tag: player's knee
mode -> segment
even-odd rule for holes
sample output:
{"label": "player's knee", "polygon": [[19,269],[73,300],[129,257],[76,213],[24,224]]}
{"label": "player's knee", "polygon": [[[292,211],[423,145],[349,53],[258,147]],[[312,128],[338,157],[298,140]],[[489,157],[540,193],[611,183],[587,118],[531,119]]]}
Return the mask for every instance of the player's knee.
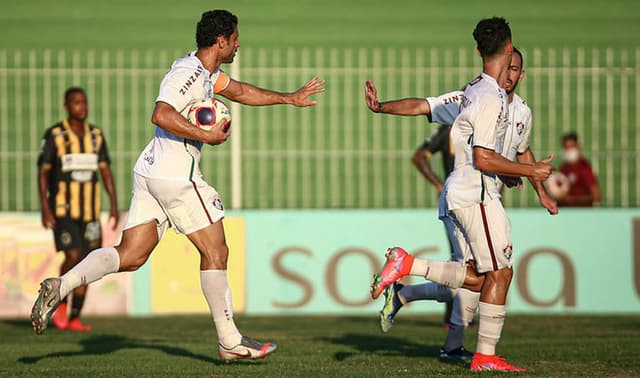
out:
{"label": "player's knee", "polygon": [[478,274],[475,269],[475,265],[470,263],[467,267],[466,277],[465,277],[464,288],[476,292],[480,292],[483,286],[485,278],[485,274]]}
{"label": "player's knee", "polygon": [[225,243],[221,243],[214,246],[207,246],[207,249],[204,251],[200,251],[201,257],[201,264],[202,268],[209,269],[226,269],[227,267],[228,254],[229,252],[227,245]]}
{"label": "player's knee", "polygon": [[484,283],[484,276],[470,276],[468,275],[465,280],[465,283],[464,287],[472,291],[476,292],[480,292]]}
{"label": "player's knee", "polygon": [[119,271],[125,271],[129,272],[134,271],[140,268],[147,260],[147,256],[143,257],[125,258],[123,259],[121,255],[121,257]]}

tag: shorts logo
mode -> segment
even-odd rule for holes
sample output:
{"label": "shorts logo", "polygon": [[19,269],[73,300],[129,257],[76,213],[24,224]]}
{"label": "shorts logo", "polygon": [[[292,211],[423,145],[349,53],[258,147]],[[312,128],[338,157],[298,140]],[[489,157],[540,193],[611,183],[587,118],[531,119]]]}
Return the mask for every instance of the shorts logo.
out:
{"label": "shorts logo", "polygon": [[218,209],[219,210],[223,211],[224,209],[224,207],[221,199],[219,198],[215,198],[213,202],[214,207]]}
{"label": "shorts logo", "polygon": [[508,245],[503,251],[504,256],[508,259],[511,259],[512,255],[512,249],[513,249],[512,245]]}
{"label": "shorts logo", "polygon": [[63,246],[67,246],[71,245],[72,241],[72,237],[70,233],[66,231],[60,235],[60,241]]}

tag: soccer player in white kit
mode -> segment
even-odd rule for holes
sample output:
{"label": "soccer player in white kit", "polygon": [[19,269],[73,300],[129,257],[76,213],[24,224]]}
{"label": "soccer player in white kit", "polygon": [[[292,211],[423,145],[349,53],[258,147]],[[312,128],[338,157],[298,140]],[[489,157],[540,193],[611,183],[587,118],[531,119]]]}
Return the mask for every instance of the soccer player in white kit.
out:
{"label": "soccer player in white kit", "polygon": [[477,348],[471,363],[471,370],[525,371],[526,369],[514,366],[495,354],[495,347],[499,340],[504,322],[506,297],[512,275],[512,247],[510,236],[509,223],[500,200],[501,181],[498,175],[518,177],[525,176],[535,181],[544,181],[554,169],[548,163],[552,160],[551,156],[539,162],[527,163],[515,163],[501,155],[509,121],[507,97],[504,88],[512,53],[511,32],[507,22],[502,18],[483,19],[477,24],[473,34],[479,53],[483,60],[483,73],[466,86],[460,114],[452,125],[451,137],[455,152],[455,169],[446,180],[440,203],[440,216],[456,243],[460,255],[465,257],[460,261],[438,261],[415,258],[399,247],[391,248],[387,254],[387,261],[380,274],[375,277],[371,289],[372,298],[377,298],[385,288],[406,275],[420,275],[431,281],[453,288],[463,287],[472,291],[480,291],[479,304],[480,315]]}
{"label": "soccer player in white kit", "polygon": [[[478,305],[479,293],[464,288],[454,289],[432,282],[405,286],[398,282],[395,282],[384,290],[385,302],[380,314],[380,322],[383,332],[387,332],[392,326],[395,317],[404,304],[419,300],[436,300],[440,302],[454,301],[454,304],[446,341],[440,352],[440,357],[446,359],[470,359],[473,355],[463,347],[464,330],[473,318]],[[509,104],[509,124],[505,135],[504,144],[501,155],[508,159],[526,163],[536,162],[529,146],[532,119],[531,110],[524,100],[515,93],[518,84],[524,78],[523,57],[520,51],[514,47],[511,63],[508,68],[505,86]],[[459,107],[463,97],[463,91],[453,91],[437,97],[426,97],[427,107],[416,102],[412,104],[405,99],[385,102],[387,109],[390,103],[405,102],[394,107],[402,110],[393,114],[407,115],[428,111],[432,119],[445,124],[452,124],[459,113]],[[538,196],[541,204],[552,215],[558,212],[556,200],[550,197],[540,182],[530,181]],[[520,178],[502,176],[501,180],[511,187],[521,184]]]}
{"label": "soccer player in white kit", "polygon": [[289,104],[300,107],[315,105],[315,101],[308,100],[309,96],[324,91],[322,79],[314,78],[297,91],[289,93],[274,92],[231,79],[219,68],[222,63],[232,63],[239,46],[237,17],[226,10],[214,10],[203,13],[196,29],[197,50],[175,61],[161,83],[151,121],[157,126],[154,138],[142,152],[134,167],[133,194],[127,222],[119,245],[95,250],[67,273],[58,278],[49,278],[43,281],[31,314],[33,329],[38,335],[44,332],[51,314],[61,301],[73,288],[96,281],[108,274],[123,271],[134,271],[144,264],[168,227],[172,227],[189,238],[201,255],[200,272],[202,291],[209,305],[218,336],[218,355],[225,360],[262,358],[276,350],[276,344],[258,342],[240,333],[233,320],[231,296],[226,273],[228,250],[221,220],[224,215],[223,204],[216,190],[204,180],[199,169],[200,153],[203,143],[214,145],[225,142],[232,131],[224,128],[225,119],[221,120],[210,130],[204,130],[191,124],[182,114],[192,101],[212,97],[219,94],[233,101],[249,105]]}

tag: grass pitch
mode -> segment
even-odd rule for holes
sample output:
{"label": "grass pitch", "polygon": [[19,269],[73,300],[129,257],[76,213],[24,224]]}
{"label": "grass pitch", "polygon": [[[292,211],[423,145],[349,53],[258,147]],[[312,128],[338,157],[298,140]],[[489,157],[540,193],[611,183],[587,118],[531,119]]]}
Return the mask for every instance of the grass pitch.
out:
{"label": "grass pitch", "polygon": [[[217,358],[216,337],[209,316],[181,316],[146,318],[94,318],[87,321],[94,326],[94,333],[81,334],[50,329],[42,336],[33,335],[28,320],[0,320],[0,376],[323,376],[461,376],[470,374],[468,365],[442,362],[436,357],[446,332],[441,325],[439,316],[399,316],[393,329],[387,335],[379,332],[376,315],[368,317],[289,316],[275,317],[236,317],[239,328],[245,333],[260,340],[272,340],[279,343],[279,351],[263,361],[226,364]],[[640,375],[640,316],[509,316],[498,351],[506,356],[511,362],[528,368],[527,376],[610,376],[627,377]],[[467,333],[465,345],[470,349],[474,349],[477,327]],[[481,376],[503,376],[497,373],[482,373]]]}

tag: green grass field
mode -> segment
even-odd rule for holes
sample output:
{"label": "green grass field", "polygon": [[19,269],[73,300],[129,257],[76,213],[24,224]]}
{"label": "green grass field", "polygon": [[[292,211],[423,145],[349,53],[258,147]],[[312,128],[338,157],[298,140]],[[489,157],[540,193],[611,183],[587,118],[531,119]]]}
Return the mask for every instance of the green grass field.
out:
{"label": "green grass field", "polygon": [[[27,320],[0,320],[0,376],[218,376],[315,376],[469,376],[468,366],[438,361],[437,354],[445,335],[438,316],[399,316],[393,329],[387,334],[382,334],[377,327],[376,315],[370,317],[329,317],[325,316],[301,317],[236,317],[240,330],[258,339],[275,341],[281,346],[274,355],[262,361],[245,363],[225,364],[218,359],[214,331],[208,316],[193,316],[142,318],[103,318],[89,319],[95,330],[89,334],[79,334],[50,329],[44,336],[34,336]],[[514,363],[527,367],[529,377],[560,377],[573,376],[596,377],[631,377],[640,375],[640,319],[636,316],[508,316],[498,351]],[[466,346],[473,349],[477,328],[471,328],[466,337]],[[478,376],[500,376],[504,374],[483,373]]]}

